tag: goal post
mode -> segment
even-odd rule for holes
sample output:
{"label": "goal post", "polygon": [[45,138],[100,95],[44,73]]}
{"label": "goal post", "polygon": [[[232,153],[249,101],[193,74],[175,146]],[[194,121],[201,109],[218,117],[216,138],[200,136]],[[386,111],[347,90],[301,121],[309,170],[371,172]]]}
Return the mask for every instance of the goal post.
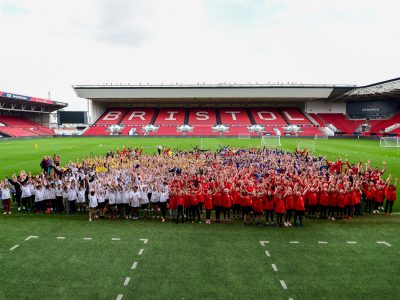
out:
{"label": "goal post", "polygon": [[381,137],[380,140],[380,147],[385,148],[399,148],[400,146],[400,138],[396,137]]}
{"label": "goal post", "polygon": [[261,136],[261,146],[264,147],[277,147],[281,146],[281,143],[280,136]]}
{"label": "goal post", "polygon": [[324,134],[315,134],[314,139],[320,139],[327,140],[328,139],[328,135]]}
{"label": "goal post", "polygon": [[238,135],[238,139],[250,139],[250,133],[239,133]]}

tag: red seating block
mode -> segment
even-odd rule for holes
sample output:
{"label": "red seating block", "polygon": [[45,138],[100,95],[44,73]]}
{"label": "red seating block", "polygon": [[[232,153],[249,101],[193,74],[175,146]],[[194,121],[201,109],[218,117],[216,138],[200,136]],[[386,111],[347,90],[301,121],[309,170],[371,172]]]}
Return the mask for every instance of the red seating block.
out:
{"label": "red seating block", "polygon": [[326,123],[334,125],[337,129],[346,134],[351,134],[356,131],[359,126],[366,121],[362,120],[354,120],[346,119],[346,117],[344,114],[336,113],[331,113],[329,114],[318,114],[319,117],[323,119]]}
{"label": "red seating block", "polygon": [[312,124],[308,118],[297,108],[293,107],[289,107],[291,108],[285,108],[281,109],[281,111],[283,115],[290,124],[299,125],[312,125]]}
{"label": "red seating block", "polygon": [[184,124],[185,114],[185,109],[183,108],[163,108],[161,109],[160,109],[159,113],[155,121],[155,125],[177,125],[179,126]]}
{"label": "red seating block", "polygon": [[190,108],[189,119],[189,123],[191,126],[200,125],[207,125],[212,126],[216,124],[217,122],[216,116],[215,109],[211,108],[192,108],[191,110]]}
{"label": "red seating block", "polygon": [[97,125],[109,125],[118,124],[124,117],[128,109],[124,108],[109,108],[101,115],[95,123]]}
{"label": "red seating block", "polygon": [[133,109],[128,110],[125,116],[121,122],[121,125],[149,125],[153,117],[155,110],[154,108],[135,108]]}
{"label": "red seating block", "polygon": [[220,113],[221,121],[222,124],[234,125],[251,125],[251,122],[248,115],[246,110],[242,108],[230,108],[228,109],[220,109]]}

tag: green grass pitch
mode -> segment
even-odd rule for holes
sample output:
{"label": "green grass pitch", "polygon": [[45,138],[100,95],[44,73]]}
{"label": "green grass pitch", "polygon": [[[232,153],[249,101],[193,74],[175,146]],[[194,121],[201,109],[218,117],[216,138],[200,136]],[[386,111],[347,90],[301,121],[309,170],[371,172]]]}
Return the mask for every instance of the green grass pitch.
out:
{"label": "green grass pitch", "polygon": [[[109,150],[124,147],[144,147],[144,153],[151,154],[156,152],[156,146],[161,145],[167,147],[190,150],[196,145],[205,149],[218,149],[220,145],[228,145],[232,147],[258,147],[262,144],[260,139],[241,140],[237,138],[138,138],[120,138],[106,137],[102,138],[92,137],[66,138],[35,139],[0,142],[0,177],[9,176],[22,170],[35,174],[41,171],[39,166],[42,156],[47,155],[59,154],[63,164],[92,155],[103,155]],[[315,148],[315,155],[325,155],[330,161],[338,158],[347,159],[351,162],[367,161],[371,159],[371,165],[382,168],[382,162],[386,161],[388,167],[384,177],[392,174],[393,178],[400,177],[400,148],[379,148],[379,140],[338,139],[322,140],[307,139],[281,138],[282,148],[293,151],[299,143],[304,147]],[[398,210],[400,206],[397,200],[394,209]],[[400,198],[400,191],[398,191],[398,198]]]}
{"label": "green grass pitch", "polygon": [[[400,216],[365,215],[348,221],[306,220],[303,228],[244,227],[239,221],[229,224],[180,224],[164,223],[151,219],[139,221],[115,220],[99,220],[89,223],[86,215],[33,215],[14,211],[11,216],[0,215],[0,266],[2,282],[0,286],[0,299],[116,299],[121,294],[123,299],[348,299],[398,299],[400,294],[400,273],[399,269],[400,239],[399,230]],[[260,146],[260,139],[242,140],[235,139],[113,138],[56,138],[0,142],[0,176],[10,175],[22,169],[38,173],[41,156],[58,153],[63,163],[90,155],[103,155],[107,150],[125,146],[144,147],[145,153],[154,153],[156,144],[174,148],[189,149],[193,146],[202,144],[204,148],[216,149],[220,144],[241,147]],[[399,176],[400,162],[398,149],[380,149],[378,141],[333,139],[329,140],[315,140],[315,153],[325,155],[330,159],[346,158],[351,162],[372,160],[372,164],[381,167],[382,160],[388,163],[387,175]],[[282,139],[282,148],[293,150],[299,142],[311,145],[314,140]],[[141,239],[149,239],[146,245]],[[26,240],[30,236],[38,237]],[[131,268],[136,261],[136,268]],[[399,208],[398,200],[395,209]]]}

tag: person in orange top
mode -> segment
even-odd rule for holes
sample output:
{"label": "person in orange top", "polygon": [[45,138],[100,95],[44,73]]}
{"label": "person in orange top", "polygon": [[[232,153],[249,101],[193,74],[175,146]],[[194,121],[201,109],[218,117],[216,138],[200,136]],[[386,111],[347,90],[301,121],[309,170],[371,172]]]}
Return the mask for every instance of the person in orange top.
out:
{"label": "person in orange top", "polygon": [[385,215],[392,214],[392,209],[394,201],[396,201],[396,189],[398,181],[398,179],[396,178],[393,185],[390,184],[391,178],[391,176],[389,176],[386,183],[387,187],[386,192],[385,214]]}

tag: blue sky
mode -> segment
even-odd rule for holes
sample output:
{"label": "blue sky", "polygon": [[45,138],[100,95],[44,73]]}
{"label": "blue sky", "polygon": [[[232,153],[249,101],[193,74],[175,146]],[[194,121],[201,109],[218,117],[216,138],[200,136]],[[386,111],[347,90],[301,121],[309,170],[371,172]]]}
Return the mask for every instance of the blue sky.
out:
{"label": "blue sky", "polygon": [[0,34],[3,46],[0,57],[0,90],[46,98],[50,90],[53,99],[71,103],[71,109],[78,109],[85,103],[76,98],[70,85],[77,84],[126,83],[153,83],[286,82],[366,84],[399,76],[400,64],[400,27],[398,15],[400,8],[399,1],[343,0],[327,1],[311,0],[76,0],[0,0]]}

